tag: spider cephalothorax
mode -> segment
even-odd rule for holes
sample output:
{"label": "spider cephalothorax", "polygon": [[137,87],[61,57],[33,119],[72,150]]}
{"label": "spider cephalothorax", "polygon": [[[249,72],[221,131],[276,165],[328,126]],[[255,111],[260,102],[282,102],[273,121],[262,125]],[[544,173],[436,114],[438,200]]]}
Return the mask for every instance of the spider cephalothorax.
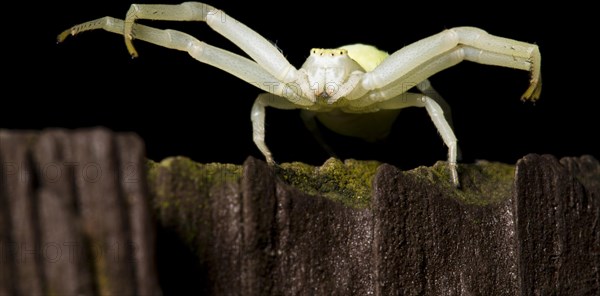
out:
{"label": "spider cephalothorax", "polygon": [[[300,69],[293,67],[272,43],[251,29],[210,5],[197,2],[186,2],[178,5],[155,5],[133,4],[127,13],[125,20],[106,17],[73,26],[58,36],[59,42],[64,40],[67,36],[90,30],[101,29],[123,35],[131,56],[137,56],[131,40],[137,39],[174,49],[185,51],[198,60],[223,70],[267,92],[258,96],[251,111],[254,141],[271,165],[275,162],[265,143],[265,106],[283,109],[301,109],[306,125],[316,132],[315,118],[331,129],[345,135],[374,139],[386,134],[397,110],[408,107],[425,107],[448,149],[448,161],[452,182],[458,187],[459,181],[456,167],[457,153],[457,141],[450,123],[448,105],[431,86],[427,78],[464,60],[524,70],[531,72],[530,85],[521,99],[534,101],[539,98],[541,87],[540,65],[541,57],[536,45],[491,35],[480,29],[472,27],[461,27],[449,29],[404,47],[390,55],[371,46],[359,44],[346,46],[336,49],[312,49],[308,58]],[[162,30],[135,23],[137,19],[184,21],[202,21],[242,49],[251,59],[212,46],[182,32],[171,30]],[[407,92],[415,85],[418,92]]]}
{"label": "spider cephalothorax", "polygon": [[[327,103],[331,104],[347,94],[339,88],[346,83],[352,74],[357,75],[366,72],[358,63],[349,56],[347,49],[312,49],[310,55],[302,66],[300,73],[305,74],[309,85],[314,92],[315,97],[327,100]],[[351,89],[347,89],[346,92]]]}

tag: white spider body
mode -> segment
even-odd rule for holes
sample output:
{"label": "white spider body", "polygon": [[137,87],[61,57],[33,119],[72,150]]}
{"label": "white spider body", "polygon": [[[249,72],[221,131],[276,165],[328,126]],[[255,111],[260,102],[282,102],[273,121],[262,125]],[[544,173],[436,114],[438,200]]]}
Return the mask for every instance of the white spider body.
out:
{"label": "white spider body", "polygon": [[[376,110],[368,108],[351,108],[351,101],[345,98],[346,93],[341,95],[339,100],[330,103],[330,98],[339,91],[338,86],[343,85],[347,82],[351,74],[360,75],[373,69],[389,55],[373,46],[361,44],[343,46],[337,49],[312,49],[310,55],[300,70],[306,71],[308,82],[316,97],[314,105],[307,107],[303,110],[305,118],[313,116],[327,128],[339,134],[363,139],[371,142],[385,138],[388,134],[399,110]],[[322,139],[318,138],[322,145],[326,146]]]}
{"label": "white spider body", "polygon": [[306,72],[308,83],[314,91],[315,97],[327,99],[334,96],[337,91],[337,87],[346,83],[351,73],[356,72],[364,72],[361,66],[348,56],[347,50],[342,49],[312,49],[310,55],[300,69]]}
{"label": "white spider body", "polygon": [[[313,131],[320,143],[324,144],[318,133],[315,117],[330,129],[342,134],[372,140],[385,136],[399,109],[410,107],[425,107],[448,149],[448,161],[452,182],[458,187],[459,181],[456,167],[457,151],[457,141],[452,130],[448,105],[431,86],[427,78],[464,60],[529,71],[531,75],[530,85],[521,99],[535,100],[539,98],[541,87],[540,63],[542,58],[536,45],[491,35],[480,29],[469,27],[461,27],[449,29],[404,47],[390,55],[373,47],[357,44],[335,49],[313,49],[303,66],[297,69],[287,61],[281,52],[266,39],[240,22],[209,5],[197,2],[186,2],[178,5],[155,5],[133,4],[127,13],[125,20],[105,17],[74,26],[58,35],[58,42],[63,41],[67,36],[90,30],[101,29],[123,35],[128,50],[133,57],[138,56],[131,40],[138,39],[162,46],[187,52],[195,59],[223,70],[265,91],[256,99],[251,112],[254,142],[270,164],[275,162],[265,143],[265,108],[299,109],[307,127]],[[251,58],[244,57],[210,45],[179,31],[158,29],[135,23],[137,19],[184,21],[201,21],[234,43]],[[419,92],[408,92],[416,87]]]}

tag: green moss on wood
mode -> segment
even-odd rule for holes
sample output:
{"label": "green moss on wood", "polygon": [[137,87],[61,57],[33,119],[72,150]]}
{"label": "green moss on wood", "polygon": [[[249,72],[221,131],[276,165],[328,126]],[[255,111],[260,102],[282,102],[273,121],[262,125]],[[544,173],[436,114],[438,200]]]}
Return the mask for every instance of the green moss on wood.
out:
{"label": "green moss on wood", "polygon": [[146,166],[150,192],[153,197],[153,206],[158,218],[163,225],[175,227],[185,242],[192,246],[197,245],[198,234],[202,232],[200,227],[210,227],[202,224],[209,223],[209,219],[201,218],[204,210],[209,208],[211,190],[215,189],[227,183],[239,183],[242,173],[242,166],[238,165],[214,163],[204,164],[197,163],[186,157],[169,157],[158,163],[149,160]]}
{"label": "green moss on wood", "polygon": [[[156,197],[166,198],[172,195],[174,188],[177,192],[182,191],[195,190],[198,192],[204,192],[213,187],[221,185],[228,182],[239,182],[242,172],[242,166],[238,165],[214,163],[204,164],[198,163],[186,157],[169,157],[158,163],[149,160],[147,164],[149,184],[160,185],[154,188]],[[169,182],[161,182],[161,184],[157,184],[157,179],[161,171],[163,174],[168,173],[171,177]]]}
{"label": "green moss on wood", "polygon": [[[280,164],[275,170],[277,175],[285,182],[310,195],[320,195],[350,206],[362,208],[367,207],[370,202],[373,178],[380,163],[373,161],[359,161],[350,159],[344,162],[330,157],[320,168],[297,162]],[[239,182],[243,167],[239,165],[213,163],[209,164],[200,164],[184,157],[170,157],[158,163],[153,161],[147,161],[148,178],[151,190],[155,198],[155,206],[162,210],[172,207],[190,206],[183,198],[200,194],[207,194],[210,189],[226,182]],[[160,177],[169,174],[169,182],[159,181]],[[196,206],[201,206],[202,202],[196,200]]]}
{"label": "green moss on wood", "polygon": [[364,208],[369,206],[372,192],[372,183],[376,170],[380,163],[375,161],[359,161],[350,159],[343,162],[334,158],[329,158],[320,168],[297,162],[291,163],[284,163],[278,168],[277,173],[285,182],[306,193],[312,195],[321,195],[335,201],[339,201],[349,206],[359,208]]}
{"label": "green moss on wood", "polygon": [[516,166],[497,162],[479,161],[474,164],[459,164],[458,169],[461,188],[457,189],[452,184],[449,170],[446,162],[439,161],[432,167],[420,167],[407,172],[432,183],[432,185],[439,186],[445,191],[455,198],[467,204],[482,205],[486,205],[502,201],[512,196],[514,183],[515,167]]}
{"label": "green moss on wood", "polygon": [[[372,185],[375,174],[380,163],[376,161],[361,161],[350,159],[343,162],[331,157],[320,167],[308,165],[300,162],[284,163],[275,168],[276,175],[286,183],[310,195],[319,195],[355,208],[364,208],[369,207],[373,189]],[[206,207],[200,200],[191,201],[186,199],[200,194],[207,195],[213,187],[229,182],[239,182],[242,172],[242,165],[212,163],[208,164],[201,164],[184,157],[172,157],[164,160],[159,163],[148,161],[147,165],[149,182],[158,203],[154,205],[163,209],[171,207]],[[461,189],[456,189],[451,182],[446,162],[441,161],[430,167],[420,167],[405,172],[450,192],[453,197],[468,204],[483,205],[498,202],[512,196],[515,165],[483,161],[472,164],[458,164]],[[169,172],[170,182],[157,182],[160,175]]]}

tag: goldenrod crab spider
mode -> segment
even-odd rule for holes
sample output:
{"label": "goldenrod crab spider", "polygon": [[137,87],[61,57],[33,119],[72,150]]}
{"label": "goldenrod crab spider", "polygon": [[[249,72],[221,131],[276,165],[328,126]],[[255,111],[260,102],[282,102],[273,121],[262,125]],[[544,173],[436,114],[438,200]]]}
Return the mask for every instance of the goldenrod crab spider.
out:
{"label": "goldenrod crab spider", "polygon": [[[223,70],[267,92],[258,96],[252,108],[251,115],[254,142],[270,164],[275,164],[272,155],[265,143],[265,106],[283,109],[301,109],[303,117],[308,127],[314,129],[316,118],[327,127],[340,134],[368,139],[377,138],[387,133],[395,117],[397,110],[408,107],[425,107],[448,149],[448,163],[453,185],[460,185],[457,170],[457,140],[450,124],[447,105],[441,97],[431,86],[427,78],[464,60],[485,64],[507,67],[529,71],[531,75],[530,83],[521,100],[538,100],[541,89],[540,62],[542,58],[536,45],[491,35],[480,29],[472,27],[462,27],[452,28],[404,47],[390,55],[371,46],[358,44],[341,47],[337,49],[312,49],[309,56],[300,69],[296,69],[272,43],[245,25],[207,4],[196,2],[186,2],[178,5],[154,5],[132,4],[124,20],[105,17],[74,26],[57,36],[60,43],[68,36],[95,29],[100,29],[124,35],[127,48],[133,57],[138,56],[131,40],[140,39],[161,46],[188,52],[195,59]],[[187,34],[173,30],[162,30],[134,23],[138,19],[181,21],[202,21],[242,49],[251,59],[230,52],[207,44]],[[414,85],[420,93],[406,92]]]}

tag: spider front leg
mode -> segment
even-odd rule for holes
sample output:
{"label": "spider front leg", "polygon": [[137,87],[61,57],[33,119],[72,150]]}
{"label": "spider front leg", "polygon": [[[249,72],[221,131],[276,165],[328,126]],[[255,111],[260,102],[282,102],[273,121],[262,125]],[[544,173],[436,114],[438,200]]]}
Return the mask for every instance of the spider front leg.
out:
{"label": "spider front leg", "polygon": [[[211,28],[238,46],[258,64],[279,81],[286,83],[295,82],[299,77],[299,71],[291,65],[277,47],[259,34],[242,23],[236,20],[224,12],[204,3],[196,2],[187,2],[173,5],[133,4],[127,13],[123,35],[128,49],[132,56],[138,56],[131,40],[139,38],[136,30],[135,21],[139,19],[176,21],[197,21],[204,22]],[[309,93],[310,89],[307,84],[301,84],[302,92]]]}
{"label": "spider front leg", "polygon": [[456,188],[460,186],[457,169],[457,156],[458,152],[457,145],[457,140],[451,127],[444,115],[442,107],[434,100],[426,95],[411,93],[404,93],[399,96],[393,98],[379,103],[375,105],[381,109],[400,109],[408,107],[423,107],[427,110],[428,114],[436,127],[445,144],[448,148],[448,164],[451,177],[451,181]]}
{"label": "spider front leg", "polygon": [[165,4],[132,4],[126,14],[124,29],[122,32],[125,39],[126,46],[132,57],[137,57],[138,54],[133,45],[132,41],[137,38],[135,22],[138,19],[146,19],[172,21],[201,21],[206,22],[207,16],[217,10],[213,7],[204,3],[194,2],[187,2],[175,5]]}
{"label": "spider front leg", "polygon": [[268,164],[273,165],[275,164],[272,154],[266,145],[265,140],[265,117],[266,111],[265,107],[273,107],[278,109],[289,110],[296,109],[299,107],[287,99],[270,93],[263,93],[258,96],[253,105],[251,112],[251,118],[253,130],[253,141],[258,148],[265,157]]}
{"label": "spider front leg", "polygon": [[415,84],[447,68],[455,65],[464,60],[475,62],[482,64],[500,66],[529,71],[531,76],[530,85],[522,96],[522,100],[537,100],[541,92],[541,56],[537,45],[492,35],[480,29],[472,27],[460,27],[447,30],[409,45],[392,54],[372,71],[365,74],[361,85],[368,90],[386,89],[386,87],[411,83]]}
{"label": "spider front leg", "polygon": [[[225,71],[263,90],[268,92],[285,94],[288,99],[299,105],[312,105],[312,102],[297,95],[297,92],[290,88],[285,84],[280,82],[263,68],[255,62],[249,59],[219,48],[212,46],[189,35],[175,30],[163,30],[154,28],[139,24],[134,24],[137,39],[168,48],[184,51],[189,53],[192,57],[201,62],[208,64]],[[64,41],[68,36],[79,34],[83,32],[99,29],[118,34],[123,34],[125,25],[125,21],[108,16],[73,26],[58,35],[57,40],[59,43]]]}

